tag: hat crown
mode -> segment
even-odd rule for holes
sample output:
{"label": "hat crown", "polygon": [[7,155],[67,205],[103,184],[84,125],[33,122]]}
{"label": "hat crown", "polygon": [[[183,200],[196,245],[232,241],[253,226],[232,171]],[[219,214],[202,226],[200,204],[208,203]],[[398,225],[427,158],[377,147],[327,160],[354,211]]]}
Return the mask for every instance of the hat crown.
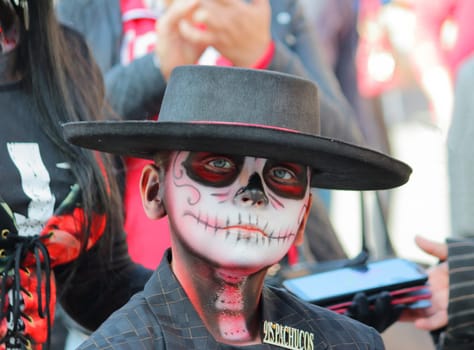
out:
{"label": "hat crown", "polygon": [[316,135],[320,135],[320,124],[318,94],[317,87],[310,81],[290,75],[262,70],[253,70],[208,66],[194,66],[178,66],[170,77],[163,101],[158,122],[182,122],[243,124],[256,125],[291,130]]}
{"label": "hat crown", "polygon": [[373,190],[390,188],[401,185],[408,180],[411,170],[408,165],[378,152],[330,138],[320,136],[318,95],[316,85],[310,81],[295,76],[269,71],[230,67],[204,66],[178,66],[172,73],[163,99],[158,121],[126,121],[78,122],[65,124],[65,137],[72,143],[89,148],[121,155],[151,159],[160,151],[191,151],[212,152],[264,158],[307,165],[312,169],[311,186],[336,189]]}

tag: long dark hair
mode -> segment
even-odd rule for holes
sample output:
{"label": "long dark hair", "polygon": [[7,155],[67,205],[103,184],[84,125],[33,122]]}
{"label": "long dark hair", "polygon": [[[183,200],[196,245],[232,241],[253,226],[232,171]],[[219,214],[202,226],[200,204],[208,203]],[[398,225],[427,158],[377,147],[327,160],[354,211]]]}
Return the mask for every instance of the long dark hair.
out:
{"label": "long dark hair", "polygon": [[[71,121],[100,119],[105,110],[104,87],[101,74],[88,49],[78,34],[60,25],[57,20],[51,0],[28,0],[29,22],[28,31],[23,24],[18,52],[17,69],[23,74],[26,87],[32,94],[40,112],[37,116],[45,132],[69,160],[76,181],[82,190],[82,199],[84,210],[88,219],[83,231],[83,243],[87,242],[92,213],[97,212],[103,213],[108,217],[106,231],[99,245],[111,253],[111,240],[114,234],[122,229],[122,213],[121,199],[115,179],[112,161],[103,155],[74,146],[63,140],[61,123]],[[107,256],[102,255],[104,264],[108,261]]]}

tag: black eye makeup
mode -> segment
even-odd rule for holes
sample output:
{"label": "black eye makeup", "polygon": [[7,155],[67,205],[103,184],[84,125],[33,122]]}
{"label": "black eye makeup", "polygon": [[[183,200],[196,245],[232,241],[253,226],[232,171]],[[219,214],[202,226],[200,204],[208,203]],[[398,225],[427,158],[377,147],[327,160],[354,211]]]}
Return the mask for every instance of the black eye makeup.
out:
{"label": "black eye makeup", "polygon": [[268,159],[263,170],[263,177],[266,184],[273,192],[282,197],[293,199],[303,199],[306,192],[308,183],[308,176],[307,167],[299,164],[283,162],[276,162]]}
{"label": "black eye makeup", "polygon": [[224,155],[207,152],[190,152],[183,165],[189,178],[204,185],[212,187],[223,187],[228,186],[234,182],[240,173],[242,169],[245,157]]}

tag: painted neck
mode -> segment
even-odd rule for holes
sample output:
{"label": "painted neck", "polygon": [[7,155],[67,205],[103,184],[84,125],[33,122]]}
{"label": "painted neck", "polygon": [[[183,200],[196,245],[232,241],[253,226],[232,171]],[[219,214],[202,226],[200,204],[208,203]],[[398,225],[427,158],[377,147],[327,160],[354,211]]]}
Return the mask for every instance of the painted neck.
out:
{"label": "painted neck", "polygon": [[[209,331],[218,342],[239,346],[261,343],[260,332],[261,316],[260,301],[266,270],[262,270],[256,273],[250,274],[232,269],[217,268],[208,262],[192,256],[186,262],[173,255],[172,267],[173,271],[183,287],[191,302]],[[188,266],[194,266],[191,271]]]}

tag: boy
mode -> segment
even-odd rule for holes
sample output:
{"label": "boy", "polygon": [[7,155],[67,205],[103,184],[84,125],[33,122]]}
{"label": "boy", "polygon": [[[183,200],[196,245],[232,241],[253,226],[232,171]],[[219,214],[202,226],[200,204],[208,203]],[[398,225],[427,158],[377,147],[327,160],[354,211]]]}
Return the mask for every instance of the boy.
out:
{"label": "boy", "polygon": [[319,114],[317,88],[310,81],[280,73],[237,68],[202,66],[185,66],[174,69],[168,85],[158,121],[69,123],[65,125],[65,136],[72,143],[110,153],[154,159],[155,163],[143,169],[140,187],[145,212],[152,220],[168,215],[171,233],[171,247],[143,291],[132,298],[128,304],[109,318],[80,348],[85,349],[219,349],[248,346],[260,349],[277,347],[292,349],[383,349],[382,339],[374,330],[348,318],[303,302],[279,289],[264,286],[265,272],[285,255],[292,245],[301,242],[311,201],[310,187],[368,190],[392,188],[406,182],[411,170],[407,165],[377,152],[319,136]]}

